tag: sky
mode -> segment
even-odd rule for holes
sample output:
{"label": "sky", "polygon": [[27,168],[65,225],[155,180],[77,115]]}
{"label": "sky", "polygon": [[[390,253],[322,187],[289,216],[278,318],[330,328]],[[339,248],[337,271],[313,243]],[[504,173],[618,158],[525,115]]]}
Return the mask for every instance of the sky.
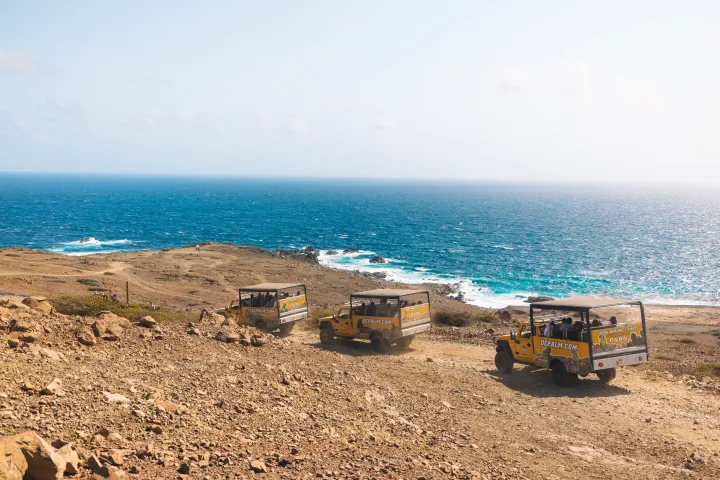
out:
{"label": "sky", "polygon": [[720,183],[720,1],[575,1],[383,0],[229,1],[125,1],[121,2],[6,0],[0,3],[0,171],[272,176],[295,177],[439,178],[538,181],[624,181]]}

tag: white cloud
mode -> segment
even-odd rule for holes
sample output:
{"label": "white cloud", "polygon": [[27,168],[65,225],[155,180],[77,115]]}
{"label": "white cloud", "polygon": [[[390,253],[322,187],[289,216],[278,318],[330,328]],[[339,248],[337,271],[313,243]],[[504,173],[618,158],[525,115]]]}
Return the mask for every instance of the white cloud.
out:
{"label": "white cloud", "polygon": [[509,66],[503,68],[495,77],[495,82],[497,87],[503,90],[525,93],[530,93],[536,91],[536,82],[527,69],[514,66]]}
{"label": "white cloud", "polygon": [[559,82],[561,90],[576,98],[580,103],[587,103],[590,99],[591,93],[590,68],[588,64],[583,62],[565,63],[559,75]]}
{"label": "white cloud", "polygon": [[632,80],[622,77],[618,77],[615,82],[615,89],[616,93],[622,100],[631,105],[636,107],[653,111],[659,111],[662,107],[661,96],[656,86],[651,83]]}
{"label": "white cloud", "polygon": [[398,124],[397,120],[393,117],[389,116],[380,116],[375,119],[372,125],[372,127],[378,130],[393,130],[398,128]]}
{"label": "white cloud", "polygon": [[39,64],[32,58],[20,52],[4,50],[0,50],[0,71],[23,73],[35,72],[40,70]]}
{"label": "white cloud", "polygon": [[281,128],[284,131],[296,135],[306,135],[311,132],[311,128],[307,121],[301,118],[297,117],[293,117],[286,120],[283,124]]}

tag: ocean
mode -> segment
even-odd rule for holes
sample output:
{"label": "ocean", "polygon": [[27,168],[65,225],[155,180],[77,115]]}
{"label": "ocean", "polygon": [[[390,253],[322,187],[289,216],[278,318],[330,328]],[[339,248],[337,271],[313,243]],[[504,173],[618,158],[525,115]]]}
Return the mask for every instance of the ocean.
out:
{"label": "ocean", "polygon": [[[495,307],[521,303],[529,295],[569,296],[578,295],[630,296],[654,303],[720,305],[720,191],[706,188],[567,184],[560,185],[426,181],[279,180],[234,178],[173,178],[0,174],[0,247],[25,247],[72,255],[177,247],[207,241],[259,246],[268,249],[313,246],[320,250],[320,263],[334,268],[387,273],[388,278],[408,283],[431,282],[458,284],[470,304]],[[369,261],[374,255],[382,255],[389,263],[372,265]],[[353,248],[360,252],[327,254]]]}

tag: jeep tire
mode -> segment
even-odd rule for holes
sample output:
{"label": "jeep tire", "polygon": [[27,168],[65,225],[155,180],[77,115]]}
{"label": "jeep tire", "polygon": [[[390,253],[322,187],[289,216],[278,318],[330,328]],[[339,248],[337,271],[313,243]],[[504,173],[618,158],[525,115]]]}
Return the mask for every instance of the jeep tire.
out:
{"label": "jeep tire", "polygon": [[504,374],[508,374],[512,372],[514,364],[514,359],[509,356],[507,352],[503,350],[496,353],[495,358],[495,365],[499,372]]}
{"label": "jeep tire", "polygon": [[383,335],[379,334],[375,334],[371,336],[371,345],[375,352],[380,353],[387,353],[390,347],[390,343]]}
{"label": "jeep tire", "polygon": [[552,372],[553,380],[555,384],[561,387],[569,387],[576,383],[578,379],[577,374],[571,373],[566,370],[565,366],[562,362],[558,361],[552,365]]}
{"label": "jeep tire", "polygon": [[602,370],[595,372],[599,379],[603,384],[607,384],[616,378],[617,372],[616,368],[609,368],[611,369]]}
{"label": "jeep tire", "polygon": [[329,325],[320,327],[320,340],[322,344],[326,345],[330,345],[334,343],[334,339],[335,335],[333,327]]}

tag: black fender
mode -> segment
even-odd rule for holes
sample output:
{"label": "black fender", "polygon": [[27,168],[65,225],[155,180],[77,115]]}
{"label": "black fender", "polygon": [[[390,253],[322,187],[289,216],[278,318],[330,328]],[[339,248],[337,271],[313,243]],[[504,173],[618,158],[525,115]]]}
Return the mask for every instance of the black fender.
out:
{"label": "black fender", "polygon": [[510,357],[514,359],[510,346],[508,341],[504,340],[498,340],[496,344],[496,351],[499,352],[506,352]]}

